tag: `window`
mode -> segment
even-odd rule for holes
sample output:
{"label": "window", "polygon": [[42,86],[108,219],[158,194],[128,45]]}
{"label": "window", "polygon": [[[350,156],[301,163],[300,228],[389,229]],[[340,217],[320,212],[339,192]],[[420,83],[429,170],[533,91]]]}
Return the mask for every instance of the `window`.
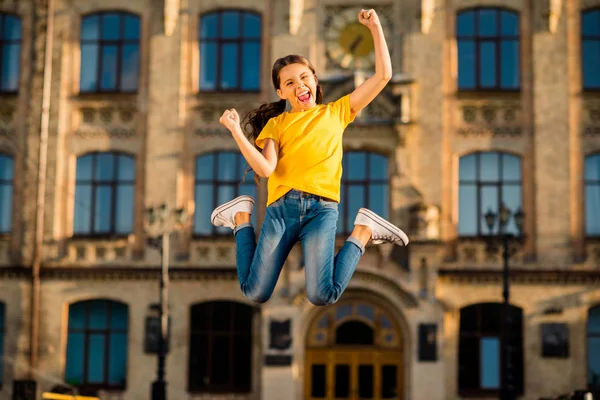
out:
{"label": "window", "polygon": [[586,157],[585,162],[585,177],[584,181],[585,191],[585,227],[586,235],[600,237],[600,154],[597,154]]}
{"label": "window", "polygon": [[[504,312],[504,305],[500,303],[484,303],[468,306],[460,310],[459,361],[459,391],[461,395],[478,394],[485,392],[489,394],[496,394],[501,387],[502,377],[502,359]],[[508,338],[513,368],[512,379],[507,380],[513,382],[515,390],[519,393],[523,393],[523,354],[522,331],[522,309],[510,305],[511,323],[505,330],[510,333]]]}
{"label": "window", "polygon": [[74,235],[127,235],[133,231],[133,218],[135,183],[135,159],[129,155],[113,152],[91,153],[77,159],[74,224]]}
{"label": "window", "polygon": [[[5,307],[4,303],[0,302],[0,360],[4,360],[4,351],[3,353],[4,347],[5,325]],[[3,366],[4,362],[0,362],[0,388],[2,387],[3,381]]]}
{"label": "window", "polygon": [[191,308],[191,323],[189,365],[189,392],[250,392],[252,379],[252,328],[253,308],[245,304],[223,301],[195,304]]}
{"label": "window", "polygon": [[[505,153],[493,152],[481,152],[461,157],[459,163],[459,215],[458,230],[460,236],[480,236],[489,234],[488,228],[485,222],[484,214],[490,209],[497,213],[503,202],[512,212],[516,212],[522,205],[522,191],[521,161],[520,157]],[[512,218],[504,232],[517,234],[518,230]],[[493,232],[497,232],[498,227],[494,226]]]}
{"label": "window", "polygon": [[69,308],[65,380],[67,384],[80,387],[124,389],[126,384],[128,325],[128,306],[122,303],[108,300],[91,300],[72,304]]}
{"label": "window", "polygon": [[520,89],[520,54],[519,31],[519,15],[511,11],[495,8],[477,8],[457,13],[456,31],[458,48],[458,90],[497,90],[504,91]]}
{"label": "window", "polygon": [[12,207],[13,191],[14,169],[14,163],[11,156],[0,154],[0,235],[10,233],[12,229]]}
{"label": "window", "polygon": [[389,199],[388,160],[386,156],[375,153],[359,151],[350,151],[345,153],[342,161],[343,171],[341,186],[341,201],[338,208],[340,216],[338,222],[338,235],[348,235],[352,232],[357,211],[362,207],[368,208],[387,219],[389,214]]}
{"label": "window", "polygon": [[588,311],[587,336],[587,345],[588,381],[588,388],[600,389],[600,305],[592,308]]}
{"label": "window", "polygon": [[[254,180],[254,174],[252,170],[248,172],[244,181],[244,172],[248,166],[242,155],[238,152],[225,151],[209,153],[199,156],[196,160],[195,183],[195,194],[196,208],[194,224],[194,235],[202,236],[231,235],[231,230],[223,227],[215,228],[210,221],[210,216],[214,208],[223,203],[231,200],[240,195],[249,195],[256,199],[257,187]],[[256,226],[255,212],[251,215],[252,223]]]}
{"label": "window", "polygon": [[3,13],[0,13],[0,92],[9,93],[13,93],[17,92],[19,84],[20,56],[21,42],[21,21],[19,17]]}
{"label": "window", "polygon": [[248,11],[222,10],[201,15],[199,26],[200,70],[199,91],[258,91],[260,87],[261,45],[261,16]]}
{"label": "window", "polygon": [[136,92],[138,87],[139,56],[140,38],[140,20],[138,16],[123,12],[103,12],[86,16],[82,19],[81,32],[81,59],[80,92]]}
{"label": "window", "polygon": [[600,64],[600,8],[585,10],[582,14],[581,28],[582,38],[583,89],[600,89],[600,74],[598,74],[598,67]]}

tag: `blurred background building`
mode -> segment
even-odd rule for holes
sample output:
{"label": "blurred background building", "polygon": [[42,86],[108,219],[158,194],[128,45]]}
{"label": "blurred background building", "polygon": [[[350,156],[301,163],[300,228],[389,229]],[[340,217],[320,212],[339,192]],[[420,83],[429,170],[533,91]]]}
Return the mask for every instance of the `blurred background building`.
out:
{"label": "blurred background building", "polygon": [[[110,400],[148,399],[156,376],[160,269],[169,260],[167,387],[169,399],[453,399],[494,397],[534,399],[549,398],[575,389],[600,389],[600,19],[600,0],[369,0],[360,3],[346,0],[102,0],[0,0],[0,395],[0,399],[30,399],[60,384]],[[208,218],[214,206],[244,192],[258,198],[254,221],[260,227],[266,199],[266,182],[256,187],[251,173],[242,181],[246,165],[229,133],[217,123],[223,109],[235,107],[241,114],[276,98],[269,73],[274,60],[290,53],[305,54],[314,64],[328,102],[350,92],[374,71],[373,45],[368,32],[356,22],[359,9],[373,7],[380,14],[396,73],[382,94],[346,130],[339,245],[343,243],[359,206],[370,207],[406,230],[412,241],[408,247],[369,247],[341,301],[329,307],[315,307],[306,300],[301,248],[293,249],[270,302],[253,305],[241,295],[235,269],[235,247],[231,232],[213,228]],[[161,260],[161,248],[160,234],[170,240]]]}

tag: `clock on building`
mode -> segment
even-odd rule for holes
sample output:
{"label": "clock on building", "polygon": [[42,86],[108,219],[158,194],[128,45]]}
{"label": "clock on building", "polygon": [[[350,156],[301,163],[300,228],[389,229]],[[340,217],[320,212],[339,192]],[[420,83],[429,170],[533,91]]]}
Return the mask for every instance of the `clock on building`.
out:
{"label": "clock on building", "polygon": [[[326,51],[326,55],[328,59],[328,67],[346,69],[357,69],[367,71],[374,70],[375,64],[374,44],[370,30],[365,26],[358,22],[358,12],[362,9],[357,7],[346,7],[344,8],[332,7],[327,9],[327,14],[324,25],[325,35],[324,35]],[[385,34],[389,33],[387,18],[382,15],[382,10],[376,9]]]}

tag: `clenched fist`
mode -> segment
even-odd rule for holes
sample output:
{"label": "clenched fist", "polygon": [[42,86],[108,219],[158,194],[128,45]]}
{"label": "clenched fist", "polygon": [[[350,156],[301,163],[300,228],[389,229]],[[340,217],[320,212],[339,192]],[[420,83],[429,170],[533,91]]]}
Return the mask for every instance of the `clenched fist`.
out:
{"label": "clenched fist", "polygon": [[225,110],[221,117],[219,118],[219,122],[233,133],[235,128],[240,126],[240,119],[239,115],[235,109],[229,109]]}

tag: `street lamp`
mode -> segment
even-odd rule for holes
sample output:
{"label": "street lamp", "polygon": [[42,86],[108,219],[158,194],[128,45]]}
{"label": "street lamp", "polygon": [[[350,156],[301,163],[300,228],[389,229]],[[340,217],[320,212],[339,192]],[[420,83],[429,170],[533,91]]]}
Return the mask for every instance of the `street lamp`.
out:
{"label": "street lamp", "polygon": [[145,209],[145,214],[147,241],[148,245],[159,250],[161,255],[160,298],[159,319],[160,317],[160,332],[158,345],[157,379],[152,383],[151,394],[151,400],[166,400],[165,362],[166,358],[166,348],[169,316],[168,305],[169,269],[169,257],[170,237],[171,233],[181,229],[187,220],[187,212],[183,209],[171,209],[164,203],[156,207],[149,207]]}
{"label": "street lamp", "polygon": [[[503,248],[502,256],[503,260],[503,304],[504,312],[502,336],[502,366],[500,400],[516,400],[517,396],[517,388],[515,387],[514,370],[511,347],[513,343],[509,340],[510,334],[507,329],[513,326],[512,316],[510,311],[509,296],[509,259],[515,251],[511,249],[510,242],[522,243],[524,238],[523,231],[523,226],[525,214],[520,208],[514,214],[503,202],[496,214],[490,208],[484,216],[483,216],[490,233],[488,237],[488,251],[494,251],[496,247],[495,242],[501,240]],[[512,216],[518,232],[516,235],[507,231],[506,228]],[[496,226],[496,220],[498,220],[497,234],[494,230]]]}

